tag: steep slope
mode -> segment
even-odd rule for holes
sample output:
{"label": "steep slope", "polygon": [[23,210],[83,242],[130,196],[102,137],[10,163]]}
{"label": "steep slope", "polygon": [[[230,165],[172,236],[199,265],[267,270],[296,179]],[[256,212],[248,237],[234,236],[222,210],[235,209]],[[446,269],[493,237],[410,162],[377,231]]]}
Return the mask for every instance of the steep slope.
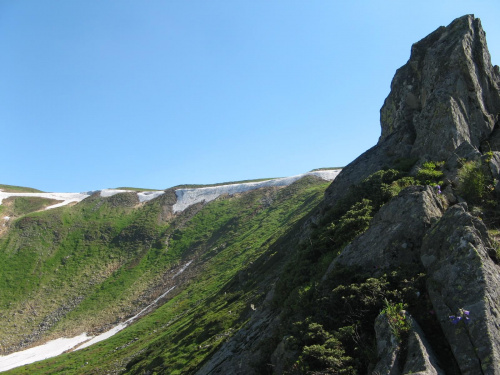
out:
{"label": "steep slope", "polygon": [[274,302],[256,315],[199,370],[198,374],[233,373],[237,374],[326,373],[344,374],[365,373],[388,374],[418,373],[433,374],[500,374],[500,328],[498,324],[500,279],[497,250],[499,246],[491,235],[498,235],[499,221],[498,196],[499,191],[498,117],[500,113],[499,69],[491,64],[484,33],[479,20],[470,15],[454,20],[449,26],[440,28],[413,46],[410,60],[396,74],[381,112],[382,133],[378,144],[346,167],[328,189],[321,208],[302,229],[301,243],[268,296]]}
{"label": "steep slope", "polygon": [[[176,200],[173,189],[141,205],[136,193],[122,193],[106,197],[96,194],[71,207],[64,207],[23,216],[13,223],[8,234],[0,242],[2,258],[1,312],[4,322],[0,333],[2,349],[4,354],[53,338],[76,336],[84,332],[94,335],[112,328],[143,309],[156,298],[161,297],[162,307],[129,327],[112,339],[43,364],[11,370],[22,373],[101,373],[105,371],[121,371],[134,357],[135,366],[143,367],[153,360],[156,365],[166,362],[172,373],[182,373],[189,367],[193,368],[211,352],[218,343],[232,334],[244,321],[244,315],[252,311],[251,304],[258,305],[262,298],[260,290],[244,283],[247,267],[286,233],[319,202],[329,182],[313,176],[307,176],[287,186],[262,188],[217,199],[207,204],[198,203],[175,215],[171,209]],[[184,357],[195,345],[205,349],[194,351],[188,367]],[[240,281],[232,289],[228,286],[234,278]],[[186,338],[171,340],[182,332],[186,332]],[[142,358],[143,351],[157,353]],[[107,354],[102,358],[104,346]]]}

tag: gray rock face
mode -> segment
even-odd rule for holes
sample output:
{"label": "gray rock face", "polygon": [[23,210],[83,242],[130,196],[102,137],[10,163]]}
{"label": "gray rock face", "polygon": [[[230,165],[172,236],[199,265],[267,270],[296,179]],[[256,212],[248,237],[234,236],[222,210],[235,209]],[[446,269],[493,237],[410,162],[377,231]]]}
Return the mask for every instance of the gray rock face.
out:
{"label": "gray rock face", "polygon": [[[500,325],[498,321],[500,314],[500,269],[489,256],[492,246],[483,222],[467,213],[465,204],[457,204],[449,209],[438,223],[433,226],[424,240],[421,251],[421,258],[428,275],[428,292],[445,335],[450,345],[462,373],[475,374],[500,374]],[[460,309],[470,310],[470,322],[466,324],[463,320],[456,324],[451,323],[449,316],[457,314]]]}
{"label": "gray rock face", "polygon": [[345,266],[360,266],[366,270],[371,270],[375,274],[390,267],[397,267],[404,264],[408,265],[421,263],[419,251],[424,234],[431,224],[440,218],[444,210],[443,203],[431,187],[413,186],[401,192],[398,196],[382,207],[372,220],[369,229],[346,247],[335,262]]}
{"label": "gray rock face", "polygon": [[413,45],[409,61],[397,71],[391,85],[391,91],[381,110],[381,135],[377,145],[363,154],[344,169],[326,192],[326,204],[332,205],[350,185],[358,183],[371,174],[384,167],[392,167],[399,158],[408,158],[412,157],[431,160],[447,160],[450,156],[462,143],[467,142],[478,151],[486,142],[492,150],[500,150],[500,129],[494,128],[498,123],[500,111],[500,74],[497,66],[493,67],[480,21],[470,14],[457,19],[448,26],[439,28],[425,38]]}
{"label": "gray rock face", "polygon": [[379,358],[379,361],[374,369],[373,373],[383,375],[399,375],[400,373],[398,366],[398,357],[400,353],[400,347],[396,336],[392,333],[387,316],[384,314],[380,314],[377,318],[374,325],[377,341],[377,354]]}
{"label": "gray rock face", "polygon": [[442,375],[444,373],[437,364],[437,359],[426,339],[418,323],[412,318],[410,314],[406,313],[406,318],[410,323],[410,332],[408,333],[407,348],[404,358],[401,358],[404,351],[390,327],[388,317],[384,314],[380,314],[375,321],[375,329],[377,341],[377,352],[379,360],[372,373],[379,375],[417,374],[422,375]]}
{"label": "gray rock face", "polygon": [[499,78],[498,69],[493,68],[487,46],[484,32],[479,19],[475,19],[473,15],[468,15],[455,20],[448,26],[439,28],[428,36],[412,46],[411,56],[407,64],[398,70],[391,84],[391,91],[381,110],[381,119],[382,133],[379,144],[400,132],[405,135],[400,137],[412,144],[411,154],[415,156],[428,155],[431,159],[442,160],[465,140],[479,149],[481,142],[489,136],[498,120],[500,109]]}
{"label": "gray rock face", "polygon": [[[479,150],[494,152],[487,159],[491,175],[498,180],[500,176],[500,133],[498,126],[500,110],[499,69],[491,65],[484,32],[478,19],[469,14],[456,20],[446,27],[441,27],[414,45],[408,63],[398,70],[391,84],[391,91],[381,110],[382,133],[378,144],[345,168],[326,193],[326,203],[332,205],[352,185],[385,166],[391,167],[397,158],[416,158],[420,160],[446,160],[446,178],[456,183],[457,173],[464,160],[486,160]],[[485,226],[481,220],[470,215],[464,202],[447,208],[449,202],[456,203],[450,184],[442,197],[430,188],[414,187],[406,189],[382,208],[373,218],[368,230],[352,242],[332,264],[330,270],[338,265],[359,266],[374,274],[403,265],[413,264],[417,267],[423,267],[428,277],[427,289],[437,317],[462,374],[500,374],[500,267],[492,260],[494,251]],[[411,332],[408,341],[408,354],[413,353],[415,361],[407,358],[403,369],[397,345],[391,339],[390,329],[380,316],[375,323],[380,359],[374,373],[386,374],[411,373],[441,373],[435,365],[428,365],[432,356],[424,350],[424,333]],[[450,316],[459,314],[462,319],[458,323],[451,320]],[[469,311],[470,322],[465,323],[464,310]]]}
{"label": "gray rock face", "polygon": [[[441,326],[460,369],[465,374],[500,374],[500,324],[498,320],[500,313],[500,267],[489,257],[493,250],[486,228],[481,220],[470,215],[465,203],[457,204],[445,211],[440,198],[431,187],[409,187],[383,207],[373,219],[369,229],[351,243],[331,265],[330,270],[338,265],[359,266],[375,275],[401,265],[413,265],[417,268],[423,266],[428,276],[427,290]],[[381,374],[401,374],[396,364],[399,350],[387,324],[380,316],[375,323],[379,350],[380,361],[375,370]],[[411,332],[408,343],[408,353],[419,352],[425,340],[423,333],[419,330],[416,335]],[[415,362],[406,364],[411,371],[419,373],[423,363],[431,359],[424,354],[414,354]],[[460,309],[469,311],[471,320],[467,324],[463,318],[457,325],[448,317],[459,314]],[[436,370],[425,370],[425,374],[437,373]]]}
{"label": "gray rock face", "polygon": [[351,163],[342,169],[339,175],[327,189],[325,193],[325,205],[333,205],[338,199],[342,197],[351,185],[358,183],[377,171],[392,166],[399,158],[408,156],[411,150],[411,146],[403,142],[396,136],[384,142],[375,146],[368,150]]}
{"label": "gray rock face", "polygon": [[408,342],[408,351],[405,364],[403,370],[403,374],[426,375],[442,375],[444,373],[437,364],[437,360],[419,327],[417,328],[413,328],[409,335]]}

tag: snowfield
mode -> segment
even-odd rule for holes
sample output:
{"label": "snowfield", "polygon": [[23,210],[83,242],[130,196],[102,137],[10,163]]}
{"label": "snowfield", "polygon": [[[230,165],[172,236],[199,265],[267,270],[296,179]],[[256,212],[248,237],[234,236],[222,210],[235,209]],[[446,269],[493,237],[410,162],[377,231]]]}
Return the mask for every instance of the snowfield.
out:
{"label": "snowfield", "polygon": [[165,191],[148,191],[144,192],[140,192],[137,194],[140,202],[142,203],[143,202],[149,201],[165,193],[163,192]]}
{"label": "snowfield", "polygon": [[56,208],[74,202],[79,202],[90,195],[87,193],[16,193],[6,192],[0,191],[0,205],[4,199],[15,196],[16,197],[36,197],[59,200],[64,202],[47,207],[46,209]]}
{"label": "snowfield", "polygon": [[27,364],[39,361],[59,355],[81,343],[88,340],[88,336],[84,333],[80,335],[72,338],[61,338],[48,342],[45,344],[18,352],[5,356],[0,356],[0,372],[7,371],[7,370]]}
{"label": "snowfield", "polygon": [[213,200],[222,195],[226,194],[231,195],[248,191],[264,187],[279,186],[287,186],[303,177],[311,175],[330,181],[334,180],[341,170],[337,169],[338,170],[327,170],[315,171],[290,177],[266,180],[266,181],[243,183],[202,188],[184,189],[178,189],[175,191],[177,198],[177,202],[174,204],[173,209],[174,213],[180,212],[192,205],[203,201],[208,202]]}
{"label": "snowfield", "polygon": [[[342,169],[336,169],[334,170],[323,170],[310,172],[290,177],[271,179],[258,182],[240,183],[210,187],[186,189],[179,189],[175,190],[177,201],[173,207],[174,213],[181,212],[193,204],[205,201],[209,202],[224,194],[231,195],[265,187],[276,186],[287,186],[301,178],[309,175],[316,176],[325,180],[329,181],[333,181]],[[128,192],[135,192],[131,190],[108,189],[78,193],[23,193],[5,192],[0,190],[0,206],[4,199],[11,197],[38,197],[58,200],[62,202],[46,207],[45,210],[51,209],[67,205],[71,203],[77,203],[97,192],[103,197],[110,197],[117,194]],[[136,192],[140,203],[149,201],[162,195],[165,191],[145,191],[141,192]]]}
{"label": "snowfield", "polygon": [[[6,192],[0,191],[0,206],[4,199],[11,197],[37,197],[58,200],[62,202],[46,207],[45,210],[51,209],[67,205],[71,203],[77,203],[97,192],[100,192],[101,197],[110,197],[119,193],[134,192],[131,190],[107,189],[102,189],[104,190],[78,193],[24,193]],[[138,192],[137,194],[140,202],[145,202],[153,199],[163,194],[165,191],[147,191],[143,192]]]}

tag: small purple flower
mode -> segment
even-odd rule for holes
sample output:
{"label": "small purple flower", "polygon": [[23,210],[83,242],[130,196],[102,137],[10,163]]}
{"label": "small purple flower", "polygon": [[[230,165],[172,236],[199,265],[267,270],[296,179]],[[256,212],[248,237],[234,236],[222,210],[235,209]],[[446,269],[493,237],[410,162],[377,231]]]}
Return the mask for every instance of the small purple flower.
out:
{"label": "small purple flower", "polygon": [[457,316],[453,315],[449,316],[451,323],[456,325],[457,324],[463,319],[464,323],[467,324],[469,323],[470,319],[469,314],[470,316],[470,311],[462,309],[459,309]]}
{"label": "small purple flower", "polygon": [[442,193],[440,185],[437,185],[435,186],[439,195],[440,194]]}

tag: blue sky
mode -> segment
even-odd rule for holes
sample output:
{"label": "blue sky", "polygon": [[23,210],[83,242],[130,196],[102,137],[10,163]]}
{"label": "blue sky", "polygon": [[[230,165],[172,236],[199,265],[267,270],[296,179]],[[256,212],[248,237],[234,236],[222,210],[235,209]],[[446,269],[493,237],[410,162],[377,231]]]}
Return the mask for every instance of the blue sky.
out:
{"label": "blue sky", "polygon": [[258,178],[292,176],[315,168],[344,166],[376,143],[380,134],[379,111],[388,92],[393,74],[409,59],[411,45],[442,25],[448,25],[454,18],[471,13],[480,18],[486,33],[493,64],[500,64],[500,1],[488,1],[286,1],[160,1],[0,0],[0,148],[0,183],[33,187],[46,191],[83,191],[124,186],[162,189],[185,183],[210,183]]}

